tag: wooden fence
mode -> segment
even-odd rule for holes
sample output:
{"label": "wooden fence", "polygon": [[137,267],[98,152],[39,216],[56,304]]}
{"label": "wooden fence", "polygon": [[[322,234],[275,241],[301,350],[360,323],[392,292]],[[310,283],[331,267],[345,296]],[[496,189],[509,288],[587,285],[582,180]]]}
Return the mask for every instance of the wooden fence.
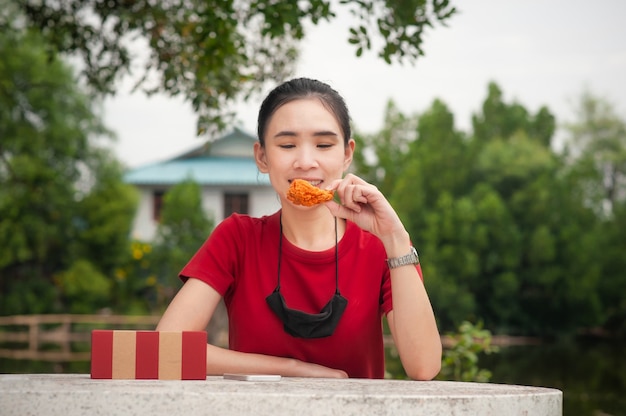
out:
{"label": "wooden fence", "polygon": [[[21,359],[59,362],[78,361],[90,361],[90,351],[72,351],[72,343],[90,343],[92,329],[154,329],[161,316],[99,315],[47,314],[49,315],[28,315],[0,316],[0,358]],[[534,338],[499,336],[494,336],[491,344],[501,346],[539,344],[540,340]],[[219,334],[208,342],[228,348],[228,336],[227,331],[217,328],[208,332]],[[449,348],[454,344],[454,340],[448,336],[442,336],[442,342],[445,348]],[[385,336],[384,340],[386,347],[394,344],[390,336]],[[6,343],[21,344],[19,348],[7,348]],[[52,349],[40,347],[44,346],[48,347],[52,344],[57,348]]]}
{"label": "wooden fence", "polygon": [[[0,357],[4,358],[49,361],[85,361],[90,359],[90,351],[72,351],[72,343],[90,343],[92,329],[154,329],[161,316],[92,315],[50,314],[48,315],[28,315],[0,316]],[[15,348],[5,348],[6,343],[25,345],[25,347]],[[40,349],[45,344],[59,346],[53,349]]]}

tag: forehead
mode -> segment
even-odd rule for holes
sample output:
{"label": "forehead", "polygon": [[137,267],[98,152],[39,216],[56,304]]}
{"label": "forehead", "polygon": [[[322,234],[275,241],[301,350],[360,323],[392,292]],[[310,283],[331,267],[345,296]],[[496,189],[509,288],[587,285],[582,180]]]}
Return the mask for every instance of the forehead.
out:
{"label": "forehead", "polygon": [[340,125],[334,113],[319,98],[311,97],[291,101],[284,104],[277,109],[270,118],[267,128],[268,135],[271,136],[281,130],[299,131],[320,130],[334,131],[340,136],[341,130]]}

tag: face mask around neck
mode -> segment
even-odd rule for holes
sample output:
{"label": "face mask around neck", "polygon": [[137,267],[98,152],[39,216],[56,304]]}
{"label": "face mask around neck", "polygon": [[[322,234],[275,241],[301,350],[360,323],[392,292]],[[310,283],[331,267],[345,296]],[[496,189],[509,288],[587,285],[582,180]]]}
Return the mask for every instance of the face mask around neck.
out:
{"label": "face mask around neck", "polygon": [[285,301],[278,288],[266,298],[267,303],[276,315],[280,318],[284,325],[284,331],[295,337],[304,338],[317,338],[326,337],[332,335],[347,306],[348,301],[339,292],[335,292],[334,296],[324,307],[320,313],[316,314],[311,314],[298,310],[288,308]]}
{"label": "face mask around neck", "polygon": [[280,269],[282,253],[282,242],[283,236],[281,219],[279,249],[277,286],[271,294],[266,297],[266,301],[271,309],[283,323],[285,332],[295,337],[304,338],[319,338],[329,336],[333,334],[347,306],[348,302],[339,292],[338,279],[338,253],[337,220],[335,217],[335,253],[336,289],[334,295],[322,309],[320,313],[312,314],[288,307],[284,298],[280,292]]}

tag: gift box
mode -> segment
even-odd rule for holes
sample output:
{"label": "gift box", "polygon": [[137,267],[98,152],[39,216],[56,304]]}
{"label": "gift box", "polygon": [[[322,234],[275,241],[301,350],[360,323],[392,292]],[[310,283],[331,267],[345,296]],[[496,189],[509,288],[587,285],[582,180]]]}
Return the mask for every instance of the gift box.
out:
{"label": "gift box", "polygon": [[91,351],[91,379],[150,379],[173,380],[206,380],[206,358],[207,336],[206,331],[143,331],[121,330],[93,330],[92,334]]}

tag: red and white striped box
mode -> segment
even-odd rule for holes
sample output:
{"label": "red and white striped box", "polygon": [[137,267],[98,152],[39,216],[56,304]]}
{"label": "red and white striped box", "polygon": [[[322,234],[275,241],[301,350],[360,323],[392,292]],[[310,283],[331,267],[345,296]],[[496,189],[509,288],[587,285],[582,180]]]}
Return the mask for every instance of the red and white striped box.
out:
{"label": "red and white striped box", "polygon": [[206,358],[207,336],[206,331],[182,331],[178,332],[162,331],[102,330],[93,330],[92,334],[91,351],[91,379],[150,379],[173,380],[206,380]]}

